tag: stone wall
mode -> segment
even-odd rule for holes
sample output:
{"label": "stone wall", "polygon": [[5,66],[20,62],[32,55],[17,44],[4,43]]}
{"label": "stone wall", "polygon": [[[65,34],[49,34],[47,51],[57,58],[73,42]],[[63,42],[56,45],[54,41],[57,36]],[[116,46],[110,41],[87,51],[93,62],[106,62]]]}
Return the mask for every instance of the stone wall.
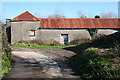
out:
{"label": "stone wall", "polygon": [[[19,21],[15,22],[11,22],[11,42],[12,44],[17,42],[24,41],[30,41],[34,40],[42,42],[50,40],[54,39],[53,40],[57,41],[62,44],[61,35],[62,34],[68,34],[68,42],[69,42],[76,39],[91,39],[91,38],[88,31],[86,30],[88,29],[39,29],[40,27],[40,21]],[[99,29],[98,31],[98,35],[100,34],[105,35],[109,35],[114,33],[118,31],[117,30],[107,29]],[[29,31],[31,30],[35,30],[35,36],[31,37]]]}
{"label": "stone wall", "polygon": [[99,29],[98,31],[98,35],[108,35],[112,34],[116,32],[118,32],[118,30],[110,29]]}
{"label": "stone wall", "polygon": [[61,34],[68,34],[68,42],[69,42],[76,39],[90,39],[91,38],[87,30],[86,29],[82,29],[74,30],[75,29],[71,30],[63,30],[59,29],[61,30],[55,29],[40,29],[36,32],[38,32],[37,35],[38,33],[37,39],[41,41],[47,41],[52,39],[61,43],[62,43],[62,42],[61,38],[62,40],[61,36],[62,38]]}
{"label": "stone wall", "polygon": [[30,37],[29,32],[31,30],[35,30],[35,33],[37,31],[40,26],[40,21],[20,21],[16,22],[11,22],[11,43],[15,43],[21,41],[31,41],[32,38],[34,38],[35,40],[36,36],[34,37]]}

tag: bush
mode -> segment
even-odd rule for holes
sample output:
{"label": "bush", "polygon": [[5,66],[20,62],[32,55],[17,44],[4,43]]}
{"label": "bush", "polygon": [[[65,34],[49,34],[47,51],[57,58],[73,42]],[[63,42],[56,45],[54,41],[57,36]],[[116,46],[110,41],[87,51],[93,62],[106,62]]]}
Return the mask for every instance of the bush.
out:
{"label": "bush", "polygon": [[72,62],[74,62],[74,67],[79,73],[83,78],[120,78],[120,41],[119,37],[120,39],[120,35],[119,33],[116,33],[106,36],[101,37],[97,39],[95,39],[89,43],[82,44],[74,47],[70,49],[76,52],[77,50],[78,55],[73,58],[76,59]]}
{"label": "bush", "polygon": [[42,43],[43,45],[56,46],[60,46],[62,45],[58,42],[52,39],[51,40],[45,41]]}
{"label": "bush", "polygon": [[71,40],[73,41],[69,42],[69,45],[78,45],[84,43],[90,42],[90,40],[88,39],[74,39],[76,40]]}
{"label": "bush", "polygon": [[15,44],[26,44],[30,42],[22,41],[23,40],[19,41]]}
{"label": "bush", "polygon": [[11,67],[11,60],[10,59],[11,55],[9,55],[9,56],[4,53],[2,53],[2,74],[7,73]]}
{"label": "bush", "polygon": [[15,44],[20,44],[25,45],[30,43],[35,44],[42,45],[55,46],[60,46],[62,45],[58,42],[52,39],[50,40],[41,42],[41,41],[36,40],[28,41],[29,42],[24,41],[20,41],[17,43]]}
{"label": "bush", "polygon": [[40,41],[36,40],[32,40],[31,42],[30,40],[30,43],[35,44],[40,44],[38,45],[44,44]]}
{"label": "bush", "polygon": [[[89,48],[87,49],[80,54],[76,56],[78,57],[75,58],[75,69],[80,73],[83,78],[120,78],[120,69],[118,66],[117,68],[114,66],[113,66],[115,63],[114,59],[116,58],[115,54],[110,54],[108,53],[104,54],[100,54],[99,49],[95,48]],[[112,50],[110,49],[110,51],[114,51]]]}
{"label": "bush", "polygon": [[7,70],[10,70],[11,68],[11,49],[8,42],[6,32],[5,34],[4,29],[2,29],[2,60],[0,61],[2,64],[2,74],[0,76],[2,76],[9,71]]}
{"label": "bush", "polygon": [[97,38],[98,28],[89,28],[88,31],[91,36],[92,39],[96,39]]}
{"label": "bush", "polygon": [[99,34],[98,37],[99,38],[105,37],[107,35],[103,34]]}

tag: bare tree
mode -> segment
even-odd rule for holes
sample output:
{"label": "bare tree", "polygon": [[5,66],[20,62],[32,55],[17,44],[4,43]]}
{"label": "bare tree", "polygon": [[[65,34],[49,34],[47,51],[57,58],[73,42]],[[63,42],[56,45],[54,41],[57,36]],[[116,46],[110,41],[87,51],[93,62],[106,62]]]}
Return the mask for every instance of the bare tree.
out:
{"label": "bare tree", "polygon": [[2,19],[0,14],[0,27],[2,24]]}
{"label": "bare tree", "polygon": [[60,9],[57,9],[55,13],[56,14],[50,15],[49,14],[48,18],[65,18],[64,14],[62,13]]}
{"label": "bare tree", "polygon": [[86,18],[87,16],[81,11],[79,11],[78,14],[79,18]]}
{"label": "bare tree", "polygon": [[102,12],[100,16],[102,17],[100,18],[117,18],[117,15],[113,12],[107,12],[109,13]]}
{"label": "bare tree", "polygon": [[0,28],[2,25],[2,21],[0,19]]}
{"label": "bare tree", "polygon": [[65,16],[58,14],[54,14],[52,15],[51,15],[47,18],[65,18]]}
{"label": "bare tree", "polygon": [[42,17],[40,13],[34,13],[37,18],[41,18]]}
{"label": "bare tree", "polygon": [[3,23],[4,21],[1,16],[0,14],[0,26],[2,26],[4,24],[6,23]]}

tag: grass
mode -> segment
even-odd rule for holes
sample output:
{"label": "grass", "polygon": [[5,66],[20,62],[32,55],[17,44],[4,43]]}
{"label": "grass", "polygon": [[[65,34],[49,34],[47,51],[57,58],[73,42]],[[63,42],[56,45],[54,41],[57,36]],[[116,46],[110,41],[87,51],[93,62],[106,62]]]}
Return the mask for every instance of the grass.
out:
{"label": "grass", "polygon": [[29,44],[23,44],[25,45],[21,44],[11,44],[11,46],[16,47],[31,48],[35,48],[46,49],[51,49],[62,48],[66,48],[71,46],[52,46],[42,45],[27,43]]}
{"label": "grass", "polygon": [[[2,59],[3,59],[1,63],[2,63],[2,69],[1,73],[3,74],[8,72],[11,68],[11,60],[9,60],[9,57],[4,53],[2,53]],[[1,74],[1,76],[2,76],[2,75]]]}

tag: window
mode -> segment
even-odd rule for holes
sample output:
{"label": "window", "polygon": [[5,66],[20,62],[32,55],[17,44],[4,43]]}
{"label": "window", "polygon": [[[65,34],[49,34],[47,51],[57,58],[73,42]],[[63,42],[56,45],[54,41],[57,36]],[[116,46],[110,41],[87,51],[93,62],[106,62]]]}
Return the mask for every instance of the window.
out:
{"label": "window", "polygon": [[32,37],[36,36],[35,35],[35,30],[30,30],[29,32],[29,36]]}

